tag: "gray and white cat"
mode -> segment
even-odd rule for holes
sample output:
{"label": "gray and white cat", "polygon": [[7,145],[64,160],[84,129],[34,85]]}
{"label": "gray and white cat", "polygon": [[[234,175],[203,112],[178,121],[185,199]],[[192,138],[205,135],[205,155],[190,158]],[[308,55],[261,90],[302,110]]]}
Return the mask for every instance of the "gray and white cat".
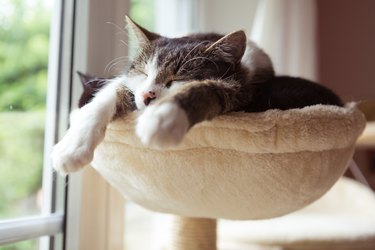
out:
{"label": "gray and white cat", "polygon": [[[54,148],[52,156],[53,167],[61,173],[68,173],[78,170],[91,162],[95,148],[103,140],[108,122],[137,108],[141,112],[136,125],[136,133],[144,145],[166,148],[179,144],[190,128],[200,122],[231,111],[244,111],[255,112],[273,108],[285,109],[319,103],[341,105],[339,98],[327,89],[305,82],[306,88],[301,88],[299,84],[292,84],[292,91],[289,91],[290,82],[297,79],[275,78],[271,61],[267,54],[246,38],[244,31],[236,31],[224,36],[216,33],[201,33],[178,38],[167,38],[148,31],[127,18],[128,25],[134,31],[139,43],[140,52],[126,72],[118,77],[108,80],[89,102],[78,110],[71,126],[64,137]],[[283,97],[280,102],[276,93],[286,93],[287,103]],[[306,101],[311,94],[319,97],[319,100]],[[303,100],[301,104],[296,102]]]}

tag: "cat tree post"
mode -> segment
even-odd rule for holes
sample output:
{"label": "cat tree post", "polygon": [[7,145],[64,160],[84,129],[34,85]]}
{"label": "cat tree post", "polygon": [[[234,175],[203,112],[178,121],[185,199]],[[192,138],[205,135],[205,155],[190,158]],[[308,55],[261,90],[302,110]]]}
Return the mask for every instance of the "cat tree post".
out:
{"label": "cat tree post", "polygon": [[217,222],[215,219],[197,218],[193,218],[178,216],[176,216],[173,221],[172,232],[172,238],[171,243],[170,250],[197,250],[201,249],[208,250],[216,250],[216,228]]}

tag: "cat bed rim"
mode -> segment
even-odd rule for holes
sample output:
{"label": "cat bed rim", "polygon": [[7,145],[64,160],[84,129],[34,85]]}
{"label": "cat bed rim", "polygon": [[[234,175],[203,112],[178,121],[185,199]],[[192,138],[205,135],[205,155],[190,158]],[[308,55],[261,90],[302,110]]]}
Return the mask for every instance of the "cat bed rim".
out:
{"label": "cat bed rim", "polygon": [[[283,119],[294,119],[299,123],[289,123],[286,127],[279,126],[277,131],[267,119],[248,119],[240,125],[227,116],[219,117],[211,122],[207,122],[194,126],[177,149],[167,150],[155,150],[143,146],[134,132],[134,124],[138,114],[133,113],[125,119],[114,121],[108,128],[105,139],[95,152],[92,165],[101,174],[127,198],[149,209],[160,212],[177,214],[190,217],[241,219],[256,219],[269,218],[286,214],[304,207],[322,196],[337,180],[343,173],[353,154],[355,142],[365,125],[365,118],[353,103],[342,107],[316,105],[299,110],[267,111],[261,114],[234,114],[234,116],[244,115],[254,117],[271,118],[279,121]],[[249,127],[253,124],[258,130],[265,126],[271,129],[259,132],[249,132],[235,129],[221,130],[214,125],[222,120],[231,125]],[[308,111],[316,113],[317,120],[301,119],[305,114],[315,116]],[[228,148],[238,150],[228,154]],[[201,147],[208,145],[219,146],[207,148]],[[298,112],[304,115],[294,116]]]}
{"label": "cat bed rim", "polygon": [[[229,151],[233,150],[256,154],[271,153],[319,152],[334,149],[345,148],[354,143],[353,138],[357,138],[363,130],[365,125],[362,121],[365,119],[363,115],[357,108],[356,103],[352,102],[342,107],[330,105],[319,105],[308,106],[300,109],[278,110],[275,109],[257,113],[234,112],[219,116],[210,121],[205,121],[196,125],[192,129],[196,135],[198,132],[200,136],[194,136],[194,141],[191,140],[188,133],[182,144],[176,147],[167,149],[171,152],[182,151],[197,148],[218,148]],[[108,130],[121,131],[132,134],[134,130],[134,123],[140,112],[134,112],[126,116],[118,119],[109,125]],[[337,138],[331,133],[321,134],[316,131],[311,131],[315,127],[305,122],[314,123],[316,128],[325,129],[328,125],[333,126],[337,129],[336,133],[346,134],[346,137]],[[299,133],[294,145],[289,145],[290,136],[278,132],[294,125],[293,131],[286,131],[290,133]],[[221,131],[224,143],[219,143],[206,138],[213,137],[208,133],[216,133],[209,130],[211,128]],[[120,141],[134,148],[145,148],[136,138],[128,141]],[[266,142],[262,132],[267,133],[273,129],[278,141],[270,141]],[[306,134],[312,135],[307,139],[320,142],[314,145],[306,141]],[[343,120],[351,125],[349,129],[339,125]],[[248,137],[249,141],[244,141],[239,133],[242,133]],[[260,146],[254,145],[260,141],[267,143]],[[239,140],[244,144],[239,147],[236,144]],[[160,150],[156,148],[149,148],[149,150]],[[323,124],[322,119],[329,122]],[[260,134],[254,138],[250,136]],[[116,138],[110,138],[116,141]]]}

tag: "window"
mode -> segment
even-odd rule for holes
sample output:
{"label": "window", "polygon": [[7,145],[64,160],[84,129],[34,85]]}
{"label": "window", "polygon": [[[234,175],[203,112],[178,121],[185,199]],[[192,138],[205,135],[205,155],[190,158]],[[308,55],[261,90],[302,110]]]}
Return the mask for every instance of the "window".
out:
{"label": "window", "polygon": [[1,161],[0,176],[0,220],[41,213],[43,200],[42,188],[43,145],[44,139],[45,109],[47,82],[48,48],[49,38],[49,28],[51,8],[48,2],[39,0],[29,1],[22,1],[7,0],[2,5],[2,10],[0,14],[1,30],[0,57],[1,62],[0,85],[0,157]]}
{"label": "window", "polygon": [[[0,203],[0,250],[58,249],[62,247],[61,233],[63,228],[63,221],[64,179],[55,176],[49,165],[49,153],[55,139],[56,127],[52,121],[56,120],[56,113],[50,110],[56,110],[57,105],[50,101],[53,95],[53,90],[59,85],[51,80],[57,70],[59,55],[48,48],[57,38],[50,34],[50,30],[55,32],[59,27],[61,1],[33,0],[5,0],[1,2],[0,19],[0,61],[1,65],[0,80]],[[51,16],[56,18],[51,25]]]}

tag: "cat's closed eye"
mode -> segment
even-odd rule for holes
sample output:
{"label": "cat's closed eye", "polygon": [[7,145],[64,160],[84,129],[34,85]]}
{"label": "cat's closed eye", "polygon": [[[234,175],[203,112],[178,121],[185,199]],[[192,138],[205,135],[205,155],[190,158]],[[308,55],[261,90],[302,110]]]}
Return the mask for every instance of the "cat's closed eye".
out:
{"label": "cat's closed eye", "polygon": [[131,64],[133,65],[131,65],[129,70],[134,72],[135,73],[141,75],[145,75],[143,76],[148,77],[148,73],[144,67],[137,65]]}
{"label": "cat's closed eye", "polygon": [[170,88],[173,82],[171,79],[170,81],[168,81],[165,85],[166,88]]}

